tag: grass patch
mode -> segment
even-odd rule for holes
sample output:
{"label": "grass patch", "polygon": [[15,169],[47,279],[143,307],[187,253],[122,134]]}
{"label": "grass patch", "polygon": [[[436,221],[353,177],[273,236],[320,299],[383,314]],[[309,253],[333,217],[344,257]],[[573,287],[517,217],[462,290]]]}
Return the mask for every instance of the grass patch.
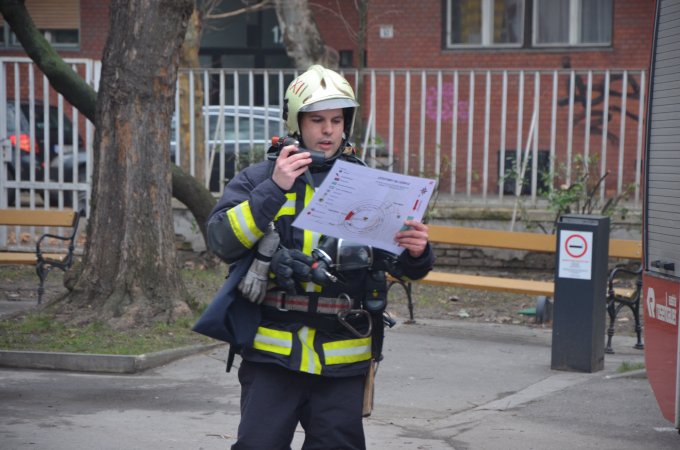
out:
{"label": "grass patch", "polygon": [[645,364],[640,362],[633,363],[625,361],[617,368],[617,373],[624,373],[632,371],[644,369],[645,368]]}
{"label": "grass patch", "polygon": [[7,320],[0,320],[0,348],[7,350],[21,350],[128,355],[135,355],[191,345],[216,342],[190,330],[196,319],[182,319],[173,324],[156,323],[152,326],[123,332],[114,330],[104,322],[96,322],[80,327],[76,327],[57,322],[52,315],[43,313],[33,313],[25,316],[21,319]]}

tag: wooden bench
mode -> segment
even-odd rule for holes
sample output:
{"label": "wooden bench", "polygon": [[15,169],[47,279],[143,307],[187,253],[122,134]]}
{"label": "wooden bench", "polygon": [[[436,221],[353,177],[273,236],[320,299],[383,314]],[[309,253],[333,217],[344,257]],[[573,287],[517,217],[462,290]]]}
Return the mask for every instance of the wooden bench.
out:
{"label": "wooden bench", "polygon": [[[435,225],[429,225],[429,239],[432,244],[444,244],[463,247],[491,248],[555,254],[556,250],[556,236],[541,233],[521,232]],[[554,281],[547,281],[487,276],[431,271],[427,276],[417,282],[431,285],[460,287],[461,288],[514,293],[538,296],[542,300],[554,297]],[[639,304],[641,284],[632,289],[619,288],[615,286],[619,274],[631,272],[623,269],[615,269],[610,273],[606,298],[607,309],[610,319],[606,349],[607,353],[613,353],[611,345],[616,318],[621,308],[626,305],[633,311],[638,342],[635,348],[642,348]],[[609,243],[609,257],[639,261],[642,257],[641,241],[611,239]],[[387,290],[397,283],[403,287],[407,297],[410,320],[414,321],[412,283],[391,279]]]}
{"label": "wooden bench", "polygon": [[[44,234],[37,240],[35,253],[23,251],[8,251],[0,250],[0,264],[35,265],[37,274],[40,280],[38,290],[38,305],[42,302],[45,279],[53,267],[65,271],[70,268],[73,262],[76,236],[81,215],[75,211],[8,209],[0,209],[0,226],[33,226],[69,228],[69,234],[63,236],[48,233]],[[66,251],[62,253],[49,253],[43,252],[42,247],[48,238],[64,241],[68,244]]]}

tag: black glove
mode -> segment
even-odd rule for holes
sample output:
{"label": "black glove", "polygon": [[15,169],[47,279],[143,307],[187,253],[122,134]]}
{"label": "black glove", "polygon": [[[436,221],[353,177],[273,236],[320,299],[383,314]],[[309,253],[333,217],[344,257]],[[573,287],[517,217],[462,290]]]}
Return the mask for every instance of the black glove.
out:
{"label": "black glove", "polygon": [[295,288],[295,281],[303,282],[310,281],[311,277],[311,264],[314,262],[312,258],[298,250],[290,250],[286,248],[281,248],[274,253],[270,266],[270,271],[275,275],[274,280],[275,283],[289,292],[294,292]]}

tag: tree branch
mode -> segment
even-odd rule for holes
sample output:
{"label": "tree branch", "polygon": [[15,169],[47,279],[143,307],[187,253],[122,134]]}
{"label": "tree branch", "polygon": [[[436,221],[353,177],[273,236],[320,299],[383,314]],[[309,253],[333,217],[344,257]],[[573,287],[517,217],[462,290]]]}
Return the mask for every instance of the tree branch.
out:
{"label": "tree branch", "polygon": [[217,19],[222,19],[240,15],[243,14],[254,12],[273,7],[274,5],[273,0],[263,0],[258,3],[235,10],[231,11],[217,14],[212,13],[212,11],[208,11],[203,18],[210,20]]}

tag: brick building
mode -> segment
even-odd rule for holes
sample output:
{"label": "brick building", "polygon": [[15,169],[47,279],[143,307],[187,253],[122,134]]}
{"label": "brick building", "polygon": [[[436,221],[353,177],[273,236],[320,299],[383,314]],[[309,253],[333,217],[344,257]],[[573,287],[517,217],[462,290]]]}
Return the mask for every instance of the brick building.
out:
{"label": "brick building", "polygon": [[[367,11],[366,64],[367,68],[518,69],[553,69],[563,67],[567,59],[575,69],[640,69],[649,65],[654,9],[654,2],[650,0],[564,0],[550,3],[550,10],[543,14],[540,8],[545,0],[371,0]],[[36,24],[64,57],[100,59],[107,35],[109,0],[25,0]],[[205,30],[203,51],[205,65],[217,61],[226,63],[230,56],[244,64],[237,67],[284,67],[286,63],[281,40],[275,29],[276,21],[273,10],[265,11],[227,19]],[[359,31],[359,20],[355,2],[337,2],[333,0],[309,0],[324,41],[340,53],[342,66],[357,67],[359,48],[353,35]],[[16,56],[24,54],[4,22],[0,20],[0,56]],[[227,10],[241,5],[240,0],[224,0],[222,9]],[[553,36],[542,36],[540,29],[552,27],[562,28]],[[598,22],[588,17],[589,13],[603,18]],[[598,30],[587,37],[587,27]],[[270,58],[259,58],[257,54],[271,54]],[[561,12],[554,8],[556,4],[564,6]],[[578,18],[569,24],[571,15]],[[545,25],[538,19],[544,15]]]}

